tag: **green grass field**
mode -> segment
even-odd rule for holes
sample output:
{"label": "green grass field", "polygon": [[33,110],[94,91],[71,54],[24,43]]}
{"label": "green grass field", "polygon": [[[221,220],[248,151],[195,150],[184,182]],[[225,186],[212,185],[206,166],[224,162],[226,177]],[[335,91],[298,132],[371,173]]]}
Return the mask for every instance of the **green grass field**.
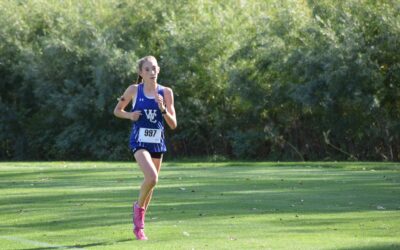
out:
{"label": "green grass field", "polygon": [[131,206],[137,195],[142,176],[136,164],[128,162],[36,162],[12,163],[2,162],[0,166],[0,249],[299,249],[400,249],[400,163],[285,163],[223,162],[219,163],[201,162],[165,162],[146,221],[146,231],[149,241],[143,242],[134,240],[131,228]]}

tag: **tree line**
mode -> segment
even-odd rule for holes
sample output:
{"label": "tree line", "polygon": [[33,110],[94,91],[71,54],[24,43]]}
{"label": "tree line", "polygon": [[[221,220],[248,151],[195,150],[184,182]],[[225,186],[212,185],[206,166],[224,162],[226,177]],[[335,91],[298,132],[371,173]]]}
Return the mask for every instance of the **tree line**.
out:
{"label": "tree line", "polygon": [[44,0],[12,1],[0,0],[0,160],[123,160],[132,159],[128,149],[129,121],[112,117],[117,99],[136,78],[136,60],[146,55],[156,55],[161,68],[159,82],[174,89],[178,126],[177,130],[167,132],[169,157],[190,157],[209,156],[220,159],[232,158],[274,160],[379,160],[398,161],[400,156],[400,3],[395,0],[370,1],[366,0],[332,1],[327,0],[203,1],[199,0],[141,1],[116,0],[104,1],[48,1]]}

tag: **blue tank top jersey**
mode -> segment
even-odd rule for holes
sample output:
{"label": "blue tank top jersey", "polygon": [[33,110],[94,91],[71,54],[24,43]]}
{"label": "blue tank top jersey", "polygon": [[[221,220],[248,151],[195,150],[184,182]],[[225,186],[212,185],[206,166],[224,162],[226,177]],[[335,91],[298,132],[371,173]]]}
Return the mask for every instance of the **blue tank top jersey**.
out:
{"label": "blue tank top jersey", "polygon": [[[157,103],[153,97],[149,98],[144,93],[144,84],[140,83],[138,86],[136,99],[132,105],[132,111],[141,111],[141,115],[137,121],[133,123],[132,131],[130,138],[130,149],[133,151],[138,148],[144,148],[153,153],[159,152],[163,153],[167,151],[166,148],[164,134],[164,124],[162,115]],[[164,86],[157,84],[157,93],[164,97]]]}

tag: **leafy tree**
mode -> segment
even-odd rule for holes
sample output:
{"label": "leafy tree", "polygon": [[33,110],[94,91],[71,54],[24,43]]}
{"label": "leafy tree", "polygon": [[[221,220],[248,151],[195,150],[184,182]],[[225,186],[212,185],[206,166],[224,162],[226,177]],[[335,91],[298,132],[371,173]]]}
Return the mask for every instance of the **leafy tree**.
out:
{"label": "leafy tree", "polygon": [[167,132],[172,157],[210,155],[228,157],[277,160],[322,160],[327,159],[400,160],[400,79],[399,36],[400,32],[399,3],[391,0],[378,1],[356,0],[334,2],[325,0],[245,1],[168,1],[132,1],[122,0],[100,1],[0,1],[0,150],[0,159],[131,159],[128,149],[129,122],[114,118],[112,114],[117,98],[136,77],[136,60],[150,53],[157,57],[161,66],[160,83],[174,88],[179,127],[173,133]]}

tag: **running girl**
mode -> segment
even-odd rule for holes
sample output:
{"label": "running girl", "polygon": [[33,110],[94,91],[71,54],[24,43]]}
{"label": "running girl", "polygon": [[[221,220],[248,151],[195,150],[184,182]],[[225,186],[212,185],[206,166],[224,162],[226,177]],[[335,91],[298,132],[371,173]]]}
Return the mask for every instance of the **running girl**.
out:
{"label": "running girl", "polygon": [[[133,123],[130,139],[130,148],[138,164],[144,175],[144,180],[141,186],[138,199],[133,205],[133,223],[134,227],[133,231],[137,240],[147,240],[144,231],[145,214],[151,200],[154,188],[157,183],[159,174],[161,167],[163,155],[166,151],[164,132],[164,125],[163,118],[171,129],[177,128],[177,122],[174,105],[174,99],[172,90],[157,83],[157,78],[160,71],[156,58],[152,56],[146,56],[138,61],[138,79],[136,83],[129,86],[120,98],[114,110],[114,115],[119,118],[130,119]],[[131,100],[132,102],[132,108],[129,113],[124,110]]]}

